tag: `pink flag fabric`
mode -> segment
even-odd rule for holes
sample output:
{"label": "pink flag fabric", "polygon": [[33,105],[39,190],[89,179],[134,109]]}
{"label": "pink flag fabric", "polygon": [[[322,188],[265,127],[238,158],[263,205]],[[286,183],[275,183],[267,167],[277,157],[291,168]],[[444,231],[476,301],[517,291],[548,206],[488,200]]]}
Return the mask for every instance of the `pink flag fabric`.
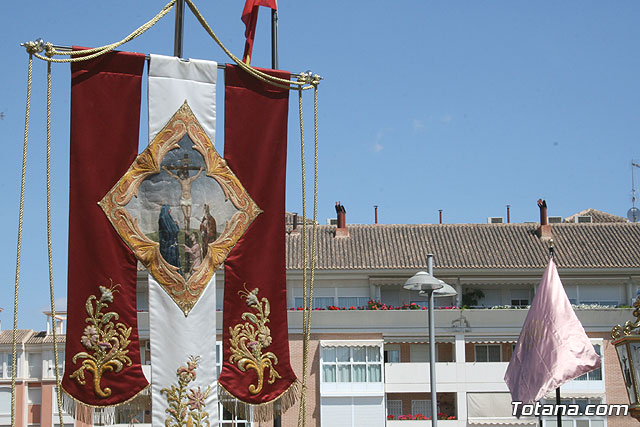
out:
{"label": "pink flag fabric", "polygon": [[529,404],[539,400],[547,393],[559,387],[566,382],[599,367],[601,362],[573,309],[566,295],[553,259],[550,259],[531,306],[509,364],[504,378],[513,400]]}

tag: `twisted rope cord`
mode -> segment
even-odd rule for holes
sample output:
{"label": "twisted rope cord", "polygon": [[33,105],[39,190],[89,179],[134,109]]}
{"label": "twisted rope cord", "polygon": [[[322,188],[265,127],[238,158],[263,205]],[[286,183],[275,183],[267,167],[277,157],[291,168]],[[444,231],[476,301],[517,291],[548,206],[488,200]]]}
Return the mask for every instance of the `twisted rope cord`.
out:
{"label": "twisted rope cord", "polygon": [[305,90],[312,89],[315,84],[319,83],[319,76],[315,75],[314,76],[303,74],[305,77],[296,81],[276,77],[258,70],[246,64],[232,53],[221,41],[209,25],[192,0],[186,0],[187,4],[199,22],[205,30],[214,40],[227,55],[231,59],[241,68],[256,78],[271,85],[285,89],[292,90]]}
{"label": "twisted rope cord", "polygon": [[12,371],[11,394],[11,425],[15,427],[15,396],[16,392],[15,388],[17,368],[17,333],[18,311],[19,280],[23,222],[24,202],[27,154],[28,135],[30,111],[32,79],[33,59],[33,52],[29,52],[27,95],[25,122],[21,179],[21,186],[19,208],[19,219],[17,245],[16,268],[14,294],[14,308],[13,327],[12,350]]}
{"label": "twisted rope cord", "polygon": [[[120,41],[100,47],[81,51],[59,51],[55,49],[51,43],[44,44],[45,56],[34,53],[37,58],[43,60],[50,62],[59,63],[78,62],[92,59],[107,53],[128,42],[138,37],[152,27],[172,9],[176,0],[172,0],[153,18],[147,22]],[[82,55],[75,58],[53,58],[54,55]]]}
{"label": "twisted rope cord", "polygon": [[47,227],[47,238],[48,258],[49,276],[50,304],[52,320],[53,343],[54,355],[54,365],[56,384],[56,395],[60,425],[64,426],[63,418],[60,376],[58,371],[59,359],[56,325],[56,317],[53,278],[52,247],[51,228],[51,175],[50,171],[51,157],[51,86],[52,75],[51,62],[47,62],[47,93],[46,146],[46,205]]}
{"label": "twisted rope cord", "polygon": [[312,297],[307,295],[307,269],[308,265],[307,236],[306,205],[306,171],[303,117],[302,98],[302,92],[299,91],[298,101],[299,107],[299,115],[301,142],[301,166],[302,188],[302,240],[303,262],[303,354],[302,386],[301,391],[300,405],[298,417],[298,427],[304,427],[306,424],[306,403],[307,381],[308,357],[308,343],[307,336],[308,322],[311,318],[306,314],[311,312],[312,306]]}
{"label": "twisted rope cord", "polygon": [[[311,260],[309,261],[306,231],[306,178],[304,134],[302,100],[302,93],[299,91],[299,109],[301,140],[302,184],[303,243],[303,367],[302,390],[298,425],[302,427],[306,426],[306,393],[307,387],[306,382],[307,378],[311,324],[311,317],[313,306],[313,295],[317,255],[316,251],[317,223],[318,188],[318,100],[317,86],[314,91],[314,189],[312,234],[311,239]],[[310,280],[308,280],[307,270],[310,270]]]}

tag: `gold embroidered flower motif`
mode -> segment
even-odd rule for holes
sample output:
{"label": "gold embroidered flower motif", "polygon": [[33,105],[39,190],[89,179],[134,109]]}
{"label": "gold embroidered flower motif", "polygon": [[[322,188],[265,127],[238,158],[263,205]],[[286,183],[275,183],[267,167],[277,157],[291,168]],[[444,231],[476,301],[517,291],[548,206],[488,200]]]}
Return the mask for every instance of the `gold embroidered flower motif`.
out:
{"label": "gold embroidered flower motif", "polygon": [[269,369],[268,383],[272,384],[281,377],[274,367],[278,362],[277,356],[271,352],[263,352],[263,350],[271,345],[272,341],[270,330],[265,324],[269,322],[270,306],[267,298],[258,299],[259,288],[248,291],[245,284],[244,290],[238,292],[246,301],[247,306],[254,309],[257,313],[247,312],[243,313],[241,317],[245,322],[229,328],[230,334],[230,347],[231,355],[228,361],[233,364],[237,363],[237,367],[243,372],[249,369],[256,371],[258,379],[257,385],[253,384],[249,385],[249,392],[255,395],[262,391],[264,384],[265,369]]}
{"label": "gold embroidered flower motif", "polygon": [[131,366],[132,362],[127,355],[130,342],[129,338],[132,328],[120,322],[115,323],[119,318],[119,314],[115,312],[102,313],[114,299],[114,294],[118,292],[119,283],[114,285],[110,278],[110,287],[99,286],[100,298],[92,294],[86,301],[86,311],[89,316],[86,321],[89,325],[85,327],[81,339],[81,343],[88,351],[80,352],[73,356],[72,361],[74,365],[78,359],[84,359],[80,367],[69,376],[82,385],[86,385],[85,371],[92,373],[94,392],[100,397],[105,398],[111,396],[111,388],[102,388],[100,383],[104,372],[118,373],[126,366]]}
{"label": "gold embroidered flower motif", "polygon": [[165,420],[165,427],[210,427],[209,414],[205,410],[206,400],[211,392],[211,385],[205,391],[201,391],[201,387],[188,389],[188,385],[196,379],[196,371],[200,358],[199,356],[190,356],[186,366],[181,366],[177,369],[176,374],[178,381],[178,386],[172,384],[170,388],[165,388],[161,389],[161,394],[166,395],[169,406],[165,411],[169,416]]}

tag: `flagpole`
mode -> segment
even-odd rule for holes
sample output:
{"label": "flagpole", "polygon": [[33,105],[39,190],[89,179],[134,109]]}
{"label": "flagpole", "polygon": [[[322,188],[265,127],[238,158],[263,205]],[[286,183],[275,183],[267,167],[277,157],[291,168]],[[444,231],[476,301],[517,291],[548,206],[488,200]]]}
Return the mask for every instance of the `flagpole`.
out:
{"label": "flagpole", "polygon": [[272,19],[271,26],[271,34],[272,56],[272,69],[278,69],[278,14],[277,9],[271,9],[271,15]]}
{"label": "flagpole", "polygon": [[[278,18],[277,9],[271,9],[271,36],[272,58],[272,69],[278,69]],[[281,414],[274,417],[273,427],[281,427]]]}
{"label": "flagpole", "polygon": [[559,408],[560,403],[561,405],[560,388],[560,387],[556,387],[556,407],[558,408],[557,412],[557,427],[562,427],[562,417],[561,412],[562,412]]}
{"label": "flagpole", "polygon": [[176,4],[176,17],[175,21],[174,42],[174,56],[181,58],[183,54],[183,44],[184,22],[184,0],[177,0],[175,4]]}

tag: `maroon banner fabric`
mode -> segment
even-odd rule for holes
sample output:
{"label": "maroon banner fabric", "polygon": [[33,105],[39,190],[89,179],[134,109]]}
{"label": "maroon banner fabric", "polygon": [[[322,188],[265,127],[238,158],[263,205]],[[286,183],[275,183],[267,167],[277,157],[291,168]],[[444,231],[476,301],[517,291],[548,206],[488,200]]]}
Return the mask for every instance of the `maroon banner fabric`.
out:
{"label": "maroon banner fabric", "polygon": [[141,369],[137,324],[136,295],[137,261],[111,224],[98,203],[127,170],[137,155],[139,128],[141,89],[141,79],[145,58],[143,54],[113,52],[91,60],[72,63],[69,232],[69,253],[67,306],[68,318],[65,358],[65,369],[62,387],[75,400],[94,407],[112,406],[129,401],[149,385]]}
{"label": "maroon banner fabric", "polygon": [[[221,401],[225,404],[225,391],[243,404],[254,405],[253,419],[270,419],[274,408],[264,404],[271,402],[279,404],[283,411],[294,403],[299,385],[290,364],[287,322],[285,254],[285,226],[284,221],[287,126],[289,91],[258,80],[235,66],[227,65],[225,73],[225,159],[249,194],[263,212],[258,216],[233,249],[225,261],[225,279],[223,323],[223,367],[219,378]],[[270,74],[287,79],[291,75],[287,72],[268,70]]]}

